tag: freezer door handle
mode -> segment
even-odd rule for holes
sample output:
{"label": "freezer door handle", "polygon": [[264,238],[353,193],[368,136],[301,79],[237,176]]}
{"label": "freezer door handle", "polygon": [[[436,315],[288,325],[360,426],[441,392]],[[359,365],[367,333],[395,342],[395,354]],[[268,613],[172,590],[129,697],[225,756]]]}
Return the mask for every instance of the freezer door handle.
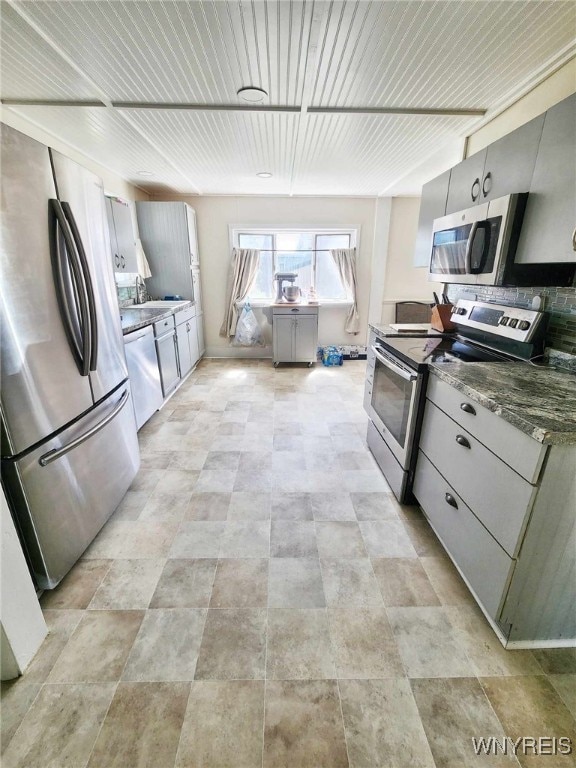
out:
{"label": "freezer door handle", "polygon": [[[52,258],[56,284],[58,302],[69,344],[80,374],[88,377],[90,369],[90,344],[88,299],[76,250],[70,229],[59,199],[50,199],[50,209],[52,214],[51,225],[51,232],[53,247]],[[75,302],[77,307],[74,318],[72,306]],[[64,241],[64,255],[61,246],[61,235]]]}
{"label": "freezer door handle", "polygon": [[43,468],[61,457],[89,439],[101,430],[114,419],[126,404],[129,398],[129,389],[125,389],[119,401],[112,411],[93,427],[65,445],[58,449],[54,449],[41,456],[38,462]]}
{"label": "freezer door handle", "polygon": [[88,300],[88,310],[90,322],[89,328],[90,346],[90,356],[89,371],[95,371],[97,367],[98,339],[98,331],[95,296],[87,258],[79,230],[69,203],[62,201],[62,209],[69,225],[72,236],[76,247],[76,251],[81,268],[83,280]]}

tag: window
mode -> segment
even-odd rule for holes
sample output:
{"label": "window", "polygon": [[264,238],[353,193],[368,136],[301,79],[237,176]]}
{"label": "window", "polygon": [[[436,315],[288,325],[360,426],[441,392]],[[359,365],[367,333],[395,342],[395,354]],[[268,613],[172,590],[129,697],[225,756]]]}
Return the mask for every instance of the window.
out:
{"label": "window", "polygon": [[336,248],[350,248],[356,246],[356,230],[267,230],[245,228],[232,230],[233,245],[242,248],[252,248],[260,250],[259,270],[249,296],[254,300],[269,300],[274,297],[275,289],[273,282],[275,272],[293,272],[297,274],[296,284],[305,292],[312,286],[316,289],[318,299],[322,301],[346,301],[348,297],[341,281],[338,270],[329,251]]}

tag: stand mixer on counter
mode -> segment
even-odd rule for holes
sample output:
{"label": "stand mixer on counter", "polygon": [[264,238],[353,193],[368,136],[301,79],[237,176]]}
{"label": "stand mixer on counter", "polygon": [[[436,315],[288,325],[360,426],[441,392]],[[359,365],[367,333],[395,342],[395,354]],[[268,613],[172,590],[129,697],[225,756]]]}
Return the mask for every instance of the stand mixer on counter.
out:
{"label": "stand mixer on counter", "polygon": [[[276,284],[276,292],[275,303],[281,303],[284,301],[291,303],[297,302],[301,297],[301,289],[293,284],[297,278],[297,274],[288,272],[282,273],[279,272],[274,274],[274,281]],[[284,288],[284,282],[291,284]]]}

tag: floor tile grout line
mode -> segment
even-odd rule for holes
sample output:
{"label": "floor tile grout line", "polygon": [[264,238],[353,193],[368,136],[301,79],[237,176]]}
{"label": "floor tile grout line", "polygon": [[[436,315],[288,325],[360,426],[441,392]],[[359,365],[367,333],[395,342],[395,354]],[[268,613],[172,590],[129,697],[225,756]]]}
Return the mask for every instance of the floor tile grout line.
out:
{"label": "floor tile grout line", "polygon": [[117,692],[120,683],[120,679],[114,684],[114,691],[112,695],[104,716],[102,720],[95,739],[90,750],[88,757],[82,768],[87,768],[91,759],[96,744],[104,726],[105,721],[107,717]]}
{"label": "floor tile grout line", "polygon": [[[501,720],[493,706],[492,702],[489,697],[483,684],[480,676],[476,675],[476,679],[482,691],[482,693],[487,702],[490,709],[494,715],[497,721],[502,729],[502,733],[505,737],[506,733],[506,730]],[[517,766],[521,764],[516,754],[515,753],[514,758]]]}
{"label": "floor tile grout line", "polygon": [[344,720],[342,698],[340,687],[340,681],[337,677],[336,684],[338,693],[339,707],[341,717],[343,733],[348,763],[348,767],[352,765],[350,758],[349,748],[345,722]]}

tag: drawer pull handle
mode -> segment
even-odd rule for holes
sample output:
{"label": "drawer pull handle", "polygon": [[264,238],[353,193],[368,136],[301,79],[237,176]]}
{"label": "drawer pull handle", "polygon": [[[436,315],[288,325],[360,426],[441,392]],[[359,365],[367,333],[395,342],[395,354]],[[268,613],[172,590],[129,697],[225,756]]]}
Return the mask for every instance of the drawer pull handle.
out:
{"label": "drawer pull handle", "polygon": [[462,410],[467,413],[472,415],[476,415],[476,411],[472,405],[468,403],[462,403],[460,406],[461,410]]}
{"label": "drawer pull handle", "polygon": [[446,493],[445,496],[445,501],[451,506],[456,509],[458,509],[458,505],[455,499],[450,493]]}
{"label": "drawer pull handle", "polygon": [[463,447],[470,449],[471,447],[470,443],[467,438],[462,435],[457,435],[456,438],[456,442]]}

